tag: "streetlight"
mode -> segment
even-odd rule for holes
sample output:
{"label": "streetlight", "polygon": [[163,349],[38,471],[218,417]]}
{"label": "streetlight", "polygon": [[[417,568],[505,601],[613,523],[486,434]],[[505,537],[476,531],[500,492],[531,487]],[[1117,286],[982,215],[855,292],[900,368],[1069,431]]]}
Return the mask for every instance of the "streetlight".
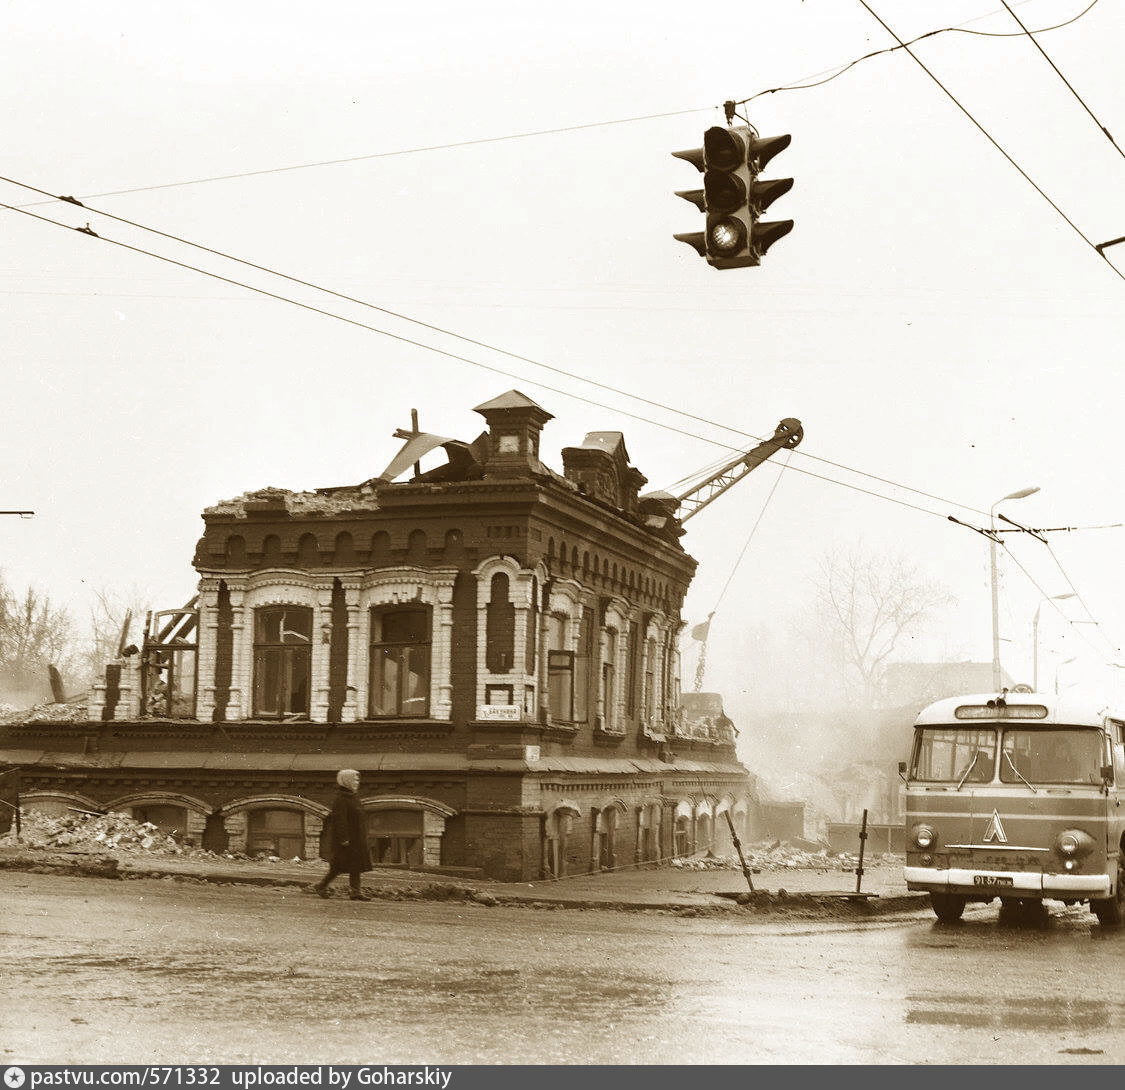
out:
{"label": "streetlight", "polygon": [[1076,597],[1076,592],[1068,592],[1063,594],[1042,597],[1035,610],[1033,621],[1033,689],[1038,692],[1038,638],[1037,634],[1041,607],[1045,601],[1060,601]]}
{"label": "streetlight", "polygon": [[1001,671],[999,645],[1000,640],[999,633],[996,536],[995,521],[995,508],[1001,502],[1025,498],[1039,491],[1039,486],[1033,486],[1010,493],[991,504],[989,515],[990,519],[990,559],[993,657],[993,689],[998,692],[1001,687]]}

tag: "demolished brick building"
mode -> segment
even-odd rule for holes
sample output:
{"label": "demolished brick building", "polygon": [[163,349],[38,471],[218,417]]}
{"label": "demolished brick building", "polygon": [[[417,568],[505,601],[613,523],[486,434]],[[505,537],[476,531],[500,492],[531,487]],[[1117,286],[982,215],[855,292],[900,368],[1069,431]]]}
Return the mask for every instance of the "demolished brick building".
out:
{"label": "demolished brick building", "polygon": [[[552,415],[514,389],[477,408],[487,428],[473,443],[399,431],[406,444],[381,476],[356,485],[295,492],[270,487],[209,507],[193,562],[199,578],[197,600],[154,624],[143,648],[129,648],[95,689],[87,722],[10,724],[0,732],[0,759],[21,767],[26,804],[124,810],[215,850],[313,857],[339,767],[356,768],[377,864],[473,870],[500,880],[521,880],[639,864],[730,843],[724,810],[741,837],[755,831],[757,805],[750,777],[735,756],[733,727],[723,715],[683,715],[677,650],[682,605],[697,563],[682,547],[674,500],[665,493],[640,494],[646,478],[631,464],[620,432],[595,432],[562,453],[563,474],[539,461],[539,434]],[[419,459],[440,447],[448,462],[422,473]]]}

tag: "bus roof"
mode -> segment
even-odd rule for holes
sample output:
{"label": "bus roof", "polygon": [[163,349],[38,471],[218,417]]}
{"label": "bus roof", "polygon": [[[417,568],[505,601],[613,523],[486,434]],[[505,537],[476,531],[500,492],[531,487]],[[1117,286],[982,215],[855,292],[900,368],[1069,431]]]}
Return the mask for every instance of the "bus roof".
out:
{"label": "bus roof", "polygon": [[[1034,705],[1046,708],[1047,714],[1041,718],[1026,718],[1013,716],[1010,720],[1029,726],[1055,724],[1103,726],[1107,718],[1125,719],[1125,708],[1112,709],[1106,699],[1080,694],[1066,694],[1062,696],[1046,693],[1007,692],[1002,695],[1007,707]],[[970,694],[942,699],[929,705],[918,714],[915,720],[916,725],[945,725],[957,722],[972,722],[966,717],[956,715],[957,709],[966,706],[987,706],[989,701],[997,701],[1001,694],[991,693]]]}

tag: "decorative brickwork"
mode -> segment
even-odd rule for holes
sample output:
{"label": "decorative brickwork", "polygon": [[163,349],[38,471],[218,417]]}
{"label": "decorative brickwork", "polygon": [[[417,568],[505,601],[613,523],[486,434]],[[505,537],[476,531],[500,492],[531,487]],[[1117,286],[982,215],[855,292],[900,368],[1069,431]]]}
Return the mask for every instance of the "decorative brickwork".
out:
{"label": "decorative brickwork", "polygon": [[[539,460],[540,433],[552,416],[516,390],[477,407],[489,430],[469,444],[412,431],[384,474],[353,485],[299,492],[267,487],[209,507],[193,561],[199,574],[195,718],[147,720],[140,704],[140,656],[119,661],[115,680],[95,688],[87,724],[0,726],[0,757],[37,770],[23,782],[44,797],[81,798],[90,806],[182,807],[191,837],[234,851],[270,844],[312,857],[339,767],[361,771],[361,797],[377,822],[413,828],[381,839],[409,845],[419,866],[466,867],[503,880],[642,864],[722,840],[725,810],[749,822],[756,804],[724,718],[714,730],[681,718],[678,649],[682,606],[696,563],[683,549],[672,508],[638,496],[645,479],[631,464],[620,432],[595,432],[563,453],[563,474]],[[443,449],[449,463],[399,480],[421,454]]]}

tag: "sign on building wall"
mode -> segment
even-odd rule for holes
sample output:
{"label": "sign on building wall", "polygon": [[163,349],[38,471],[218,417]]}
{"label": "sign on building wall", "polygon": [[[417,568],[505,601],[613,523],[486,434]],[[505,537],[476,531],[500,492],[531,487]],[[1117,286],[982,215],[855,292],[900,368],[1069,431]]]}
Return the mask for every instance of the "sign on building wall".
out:
{"label": "sign on building wall", "polygon": [[521,717],[521,708],[515,704],[488,704],[477,706],[477,718],[481,721],[519,721]]}

